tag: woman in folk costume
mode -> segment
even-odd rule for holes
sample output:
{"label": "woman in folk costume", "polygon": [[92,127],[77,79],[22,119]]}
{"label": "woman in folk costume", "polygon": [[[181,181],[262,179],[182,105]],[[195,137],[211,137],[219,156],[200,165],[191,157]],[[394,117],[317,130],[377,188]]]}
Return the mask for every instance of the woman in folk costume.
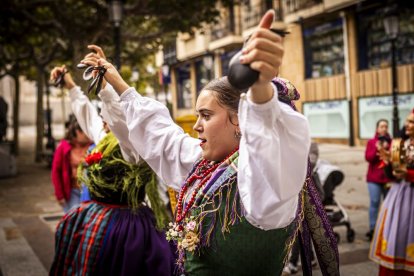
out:
{"label": "woman in folk costume", "polygon": [[[173,249],[165,239],[165,233],[160,230],[168,221],[165,207],[158,194],[156,175],[145,162],[135,162],[135,156],[129,154],[128,143],[120,144],[113,134],[103,131],[103,123],[95,108],[88,99],[74,83],[69,73],[65,73],[65,85],[70,91],[70,95],[73,112],[78,119],[83,130],[97,145],[86,158],[84,164],[79,167],[78,176],[86,185],[90,193],[91,201],[84,203],[64,216],[57,227],[56,236],[56,250],[54,259],[49,275],[173,275],[175,258]],[[64,70],[64,66],[53,69],[51,75],[53,79]],[[149,197],[150,209],[146,204],[145,197]]]}
{"label": "woman in folk costume", "polygon": [[[370,258],[380,265],[379,275],[414,275],[414,172],[414,110],[406,117],[405,130],[405,134],[409,137],[403,141],[401,146],[405,148],[405,165],[399,167],[392,164],[389,152],[382,152],[381,157],[389,165],[385,168],[387,176],[392,180],[392,185],[382,205],[378,218],[370,250]],[[392,143],[398,143],[394,139]]]}
{"label": "woman in folk costume", "polygon": [[[307,172],[307,158],[310,142],[308,122],[305,117],[288,106],[296,96],[291,84],[281,79],[270,80],[277,74],[283,53],[281,37],[269,30],[275,13],[269,11],[262,19],[259,30],[253,34],[248,45],[244,51],[243,62],[260,72],[259,80],[240,98],[240,91],[231,86],[226,77],[212,81],[202,90],[196,104],[197,121],[194,128],[199,134],[199,139],[192,138],[173,122],[166,107],[156,101],[141,96],[124,82],[112,65],[101,59],[91,56],[81,62],[93,65],[99,64],[106,69],[105,78],[120,95],[120,103],[105,101],[106,90],[101,92],[101,97],[111,110],[108,124],[120,124],[125,120],[129,131],[129,141],[135,150],[167,184],[179,191],[175,222],[171,224],[166,237],[177,242],[179,253],[179,263],[188,275],[280,275],[290,245],[307,215],[303,213],[305,201],[314,204],[313,198],[306,197],[301,193]],[[334,245],[332,250],[325,245],[325,251],[333,252],[336,272],[337,268],[337,252]],[[121,140],[125,135],[114,130],[114,134]],[[308,176],[306,187],[313,185]],[[324,234],[334,236],[330,232],[317,231]],[[316,221],[321,225],[328,221],[325,216],[324,222]],[[308,243],[309,234],[303,240]]]}

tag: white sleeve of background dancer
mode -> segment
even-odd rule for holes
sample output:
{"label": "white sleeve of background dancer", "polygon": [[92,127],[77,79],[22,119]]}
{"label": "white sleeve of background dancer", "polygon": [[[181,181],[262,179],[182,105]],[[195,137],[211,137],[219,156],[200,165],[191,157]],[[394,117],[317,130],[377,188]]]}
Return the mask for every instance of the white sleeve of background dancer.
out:
{"label": "white sleeve of background dancer", "polygon": [[83,132],[96,144],[103,138],[106,134],[103,127],[103,123],[101,118],[98,113],[96,107],[92,104],[88,98],[81,90],[79,86],[75,86],[75,87],[69,90],[69,94],[71,101],[71,105],[72,111],[76,118]]}
{"label": "white sleeve of background dancer", "polygon": [[176,190],[179,190],[193,165],[201,156],[200,140],[191,137],[182,130],[172,119],[167,108],[159,102],[149,98],[139,95],[134,88],[128,88],[121,96],[121,103],[126,117],[126,121],[129,131],[129,139],[136,153],[143,158],[162,180],[162,182]]}
{"label": "white sleeve of background dancer", "polygon": [[255,104],[249,100],[249,94],[243,95],[240,101],[239,112],[240,126],[242,134],[240,145],[238,168],[238,186],[240,194],[246,213],[246,219],[254,226],[266,230],[282,228],[290,224],[295,218],[298,202],[298,196],[305,180],[307,168],[307,160],[310,144],[310,133],[307,119],[301,114],[295,111],[288,105],[278,101],[277,90],[274,85],[274,98],[265,104]]}
{"label": "white sleeve of background dancer", "polygon": [[131,163],[138,163],[140,159],[139,155],[134,152],[131,144],[128,137],[128,129],[126,124],[125,115],[122,109],[119,96],[115,91],[111,85],[107,84],[105,88],[99,92],[99,96],[102,101],[102,105],[101,114],[105,121],[108,125],[110,129],[118,139],[121,150],[122,155],[125,160]]}

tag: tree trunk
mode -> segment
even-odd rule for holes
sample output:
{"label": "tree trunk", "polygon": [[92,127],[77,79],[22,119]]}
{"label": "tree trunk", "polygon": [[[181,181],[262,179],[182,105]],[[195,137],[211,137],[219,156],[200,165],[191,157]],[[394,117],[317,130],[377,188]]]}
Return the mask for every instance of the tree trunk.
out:
{"label": "tree trunk", "polygon": [[36,134],[35,157],[35,162],[39,162],[42,160],[43,150],[44,123],[44,111],[43,107],[44,79],[44,72],[43,68],[38,66],[37,69],[37,97],[36,120]]}
{"label": "tree trunk", "polygon": [[20,96],[20,90],[19,75],[17,72],[16,74],[12,76],[14,80],[15,84],[15,92],[13,106],[13,153],[16,155],[20,154],[19,153],[19,116]]}

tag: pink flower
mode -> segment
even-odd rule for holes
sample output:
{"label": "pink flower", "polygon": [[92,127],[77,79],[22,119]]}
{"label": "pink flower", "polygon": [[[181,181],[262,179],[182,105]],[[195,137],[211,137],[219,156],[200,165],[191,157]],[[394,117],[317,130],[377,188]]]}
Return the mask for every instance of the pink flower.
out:
{"label": "pink flower", "polygon": [[194,231],[196,224],[196,222],[194,221],[190,221],[190,222],[186,224],[186,230],[189,231]]}

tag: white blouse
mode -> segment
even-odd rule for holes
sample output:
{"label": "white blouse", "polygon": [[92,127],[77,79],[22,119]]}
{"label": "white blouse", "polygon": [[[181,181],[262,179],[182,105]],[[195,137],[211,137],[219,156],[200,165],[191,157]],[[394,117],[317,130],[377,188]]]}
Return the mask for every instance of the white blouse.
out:
{"label": "white blouse", "polygon": [[90,101],[84,94],[78,85],[69,90],[69,94],[71,101],[71,105],[72,111],[76,118],[82,130],[88,138],[92,140],[96,145],[106,134],[104,130],[102,119],[99,115],[96,109]]}
{"label": "white blouse", "polygon": [[[123,112],[120,112],[121,109],[119,101],[119,96],[111,86],[107,83],[105,93],[98,94],[103,101],[103,105],[101,111],[102,115],[106,118],[105,122],[108,124],[111,130],[118,139],[122,155],[125,160],[132,163],[138,163],[140,159],[138,155],[135,155],[128,138],[128,130]],[[99,115],[96,109],[85,94],[81,91],[80,87],[77,86],[69,90],[72,111],[74,114],[82,130],[96,145],[104,138],[106,134],[103,127],[103,119]],[[166,205],[169,199],[166,194],[166,185],[158,185],[159,195]],[[146,202],[150,205],[148,198],[146,196]],[[161,179],[157,179],[159,183],[162,183]],[[111,102],[109,106],[104,103]],[[116,118],[116,123],[111,119]],[[108,116],[113,113],[113,116]],[[119,139],[120,136],[123,139]]]}
{"label": "white blouse", "polygon": [[[270,101],[264,104],[256,104],[249,100],[250,91],[241,97],[239,108],[239,120],[242,137],[240,143],[238,167],[238,186],[242,202],[246,212],[246,219],[253,225],[259,228],[267,230],[285,227],[293,221],[296,213],[298,202],[298,195],[305,181],[310,140],[309,128],[307,120],[304,116],[287,105],[278,101],[275,95]],[[132,146],[133,155],[142,157],[162,179],[168,185],[179,191],[193,165],[201,156],[200,140],[191,137],[174,123],[166,107],[155,100],[139,95],[134,88],[130,87],[118,99],[106,100],[107,89],[102,90],[100,94],[108,109],[116,112],[103,113],[104,120],[113,124],[120,124],[125,122],[129,132],[129,142]],[[126,133],[119,136],[114,132],[120,141],[125,139]],[[277,95],[277,88],[273,85],[275,93]]]}
{"label": "white blouse", "polygon": [[[97,145],[106,135],[104,129],[102,117],[98,114],[97,110],[87,97],[81,90],[79,86],[76,86],[69,90],[72,111],[84,133]],[[127,136],[125,138],[119,141],[120,146],[123,157],[127,162],[137,163],[139,160],[139,156],[135,156],[131,150],[132,149]],[[106,101],[113,102],[109,107],[113,110],[108,110],[108,105],[107,107],[104,100],[101,113],[105,114],[112,113],[114,108],[118,106],[114,105],[117,99],[119,103],[119,95],[113,90],[112,86],[107,84],[105,99]],[[123,123],[117,124],[111,124],[107,122],[111,130],[117,138],[121,135],[127,135],[128,131],[124,118]],[[109,120],[110,120],[110,116],[105,116]]]}

